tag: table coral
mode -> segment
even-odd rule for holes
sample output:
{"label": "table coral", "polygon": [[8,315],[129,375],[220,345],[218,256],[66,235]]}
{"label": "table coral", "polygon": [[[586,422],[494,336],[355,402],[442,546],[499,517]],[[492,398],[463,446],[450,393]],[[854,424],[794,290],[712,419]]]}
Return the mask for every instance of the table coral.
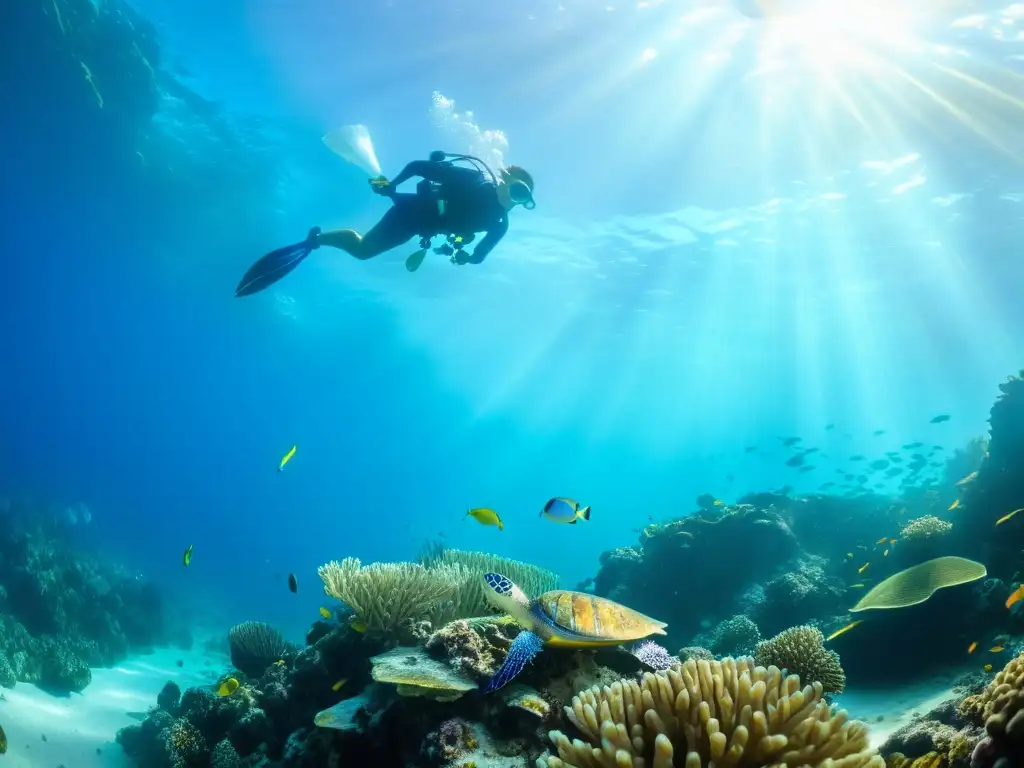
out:
{"label": "table coral", "polygon": [[609,686],[582,691],[564,712],[585,739],[571,739],[557,729],[549,734],[558,754],[541,756],[537,768],[601,767],[664,768],[676,764],[690,768],[713,765],[753,768],[764,766],[828,766],[832,768],[883,768],[885,762],[869,746],[867,725],[849,719],[845,711],[833,712],[824,700],[820,682],[801,688],[798,676],[784,677],[779,669],[756,666],[750,657],[709,662],[688,660],[678,671],[645,674],[642,681],[622,680]]}

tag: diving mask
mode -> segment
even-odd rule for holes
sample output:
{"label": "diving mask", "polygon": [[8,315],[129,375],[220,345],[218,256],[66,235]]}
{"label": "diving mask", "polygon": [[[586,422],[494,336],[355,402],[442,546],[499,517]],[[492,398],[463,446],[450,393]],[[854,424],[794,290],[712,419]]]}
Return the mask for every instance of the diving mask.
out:
{"label": "diving mask", "polygon": [[533,210],[536,205],[530,187],[523,181],[516,179],[512,179],[506,182],[509,199],[514,203],[521,206],[527,210]]}

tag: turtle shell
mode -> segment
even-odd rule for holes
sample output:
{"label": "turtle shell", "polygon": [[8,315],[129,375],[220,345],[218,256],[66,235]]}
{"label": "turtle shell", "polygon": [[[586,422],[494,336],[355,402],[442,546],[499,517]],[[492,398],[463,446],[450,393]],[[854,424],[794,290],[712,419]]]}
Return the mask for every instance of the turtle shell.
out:
{"label": "turtle shell", "polygon": [[531,610],[535,617],[551,630],[553,642],[559,640],[582,644],[612,644],[640,639],[653,634],[664,634],[666,624],[610,600],[585,593],[563,590],[555,590],[543,594],[534,601]]}

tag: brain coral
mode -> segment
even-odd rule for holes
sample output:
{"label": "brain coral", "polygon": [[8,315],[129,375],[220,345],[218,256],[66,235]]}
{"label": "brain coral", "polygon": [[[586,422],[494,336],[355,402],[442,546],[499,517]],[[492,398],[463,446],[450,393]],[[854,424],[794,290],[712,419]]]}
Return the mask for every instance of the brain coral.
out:
{"label": "brain coral", "polygon": [[818,628],[804,625],[787,629],[770,639],[759,643],[754,654],[755,662],[761,666],[775,666],[797,675],[803,680],[821,683],[825,693],[841,693],[845,687],[845,674],[840,664],[839,656],[833,651],[826,650],[824,646],[824,637]]}
{"label": "brain coral", "polygon": [[677,670],[645,674],[640,682],[626,678],[609,686],[581,691],[565,709],[568,718],[587,740],[571,739],[559,730],[548,734],[559,754],[542,756],[537,762],[538,768],[652,768],[723,766],[734,768],[791,767],[802,766],[828,768],[884,768],[884,762],[869,745],[867,725],[849,720],[845,711],[831,712],[820,683],[801,688],[798,676],[784,677],[778,668],[755,666],[752,657],[716,661],[687,661]]}

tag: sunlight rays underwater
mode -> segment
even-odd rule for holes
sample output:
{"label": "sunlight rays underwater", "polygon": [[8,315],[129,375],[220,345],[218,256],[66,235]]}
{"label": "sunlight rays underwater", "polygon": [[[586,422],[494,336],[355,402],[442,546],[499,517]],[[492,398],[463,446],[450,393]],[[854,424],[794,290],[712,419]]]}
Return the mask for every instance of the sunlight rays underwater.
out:
{"label": "sunlight rays underwater", "polygon": [[[598,39],[569,50],[560,69],[546,73],[554,80],[589,75],[566,93],[562,111],[585,111],[623,85],[651,91],[651,113],[632,116],[648,153],[700,123],[707,164],[727,166],[733,146],[753,145],[763,162],[733,175],[755,174],[778,187],[774,198],[725,210],[690,208],[571,225],[539,214],[516,219],[513,236],[485,271],[426,266],[413,280],[404,280],[397,262],[368,275],[363,266],[334,261],[328,269],[337,281],[371,289],[398,311],[409,336],[434,354],[441,371],[484,415],[514,406],[527,423],[585,422],[588,437],[599,439],[622,429],[681,436],[704,427],[712,411],[737,420],[777,401],[778,392],[814,393],[801,407],[826,418],[839,405],[881,418],[892,408],[880,370],[896,361],[935,372],[953,349],[990,360],[1010,360],[1014,333],[977,278],[962,208],[982,189],[958,189],[938,158],[917,152],[923,134],[948,134],[954,124],[1002,151],[1008,164],[1018,161],[1023,88],[1018,61],[1024,50],[1024,5],[980,11],[973,4],[906,2],[817,2],[813,7],[779,1],[753,19],[728,4],[701,7],[665,2],[618,10],[637,56],[629,68],[612,70],[617,60]],[[509,143],[503,132],[482,129],[449,98],[434,96],[435,125],[480,155],[504,158]],[[786,177],[782,147],[800,151],[804,178]],[[752,396],[742,372],[758,371],[764,382]],[[983,329],[989,337],[982,350],[963,337]],[[586,184],[608,183],[606,166]],[[853,144],[860,162],[844,163]]]}

